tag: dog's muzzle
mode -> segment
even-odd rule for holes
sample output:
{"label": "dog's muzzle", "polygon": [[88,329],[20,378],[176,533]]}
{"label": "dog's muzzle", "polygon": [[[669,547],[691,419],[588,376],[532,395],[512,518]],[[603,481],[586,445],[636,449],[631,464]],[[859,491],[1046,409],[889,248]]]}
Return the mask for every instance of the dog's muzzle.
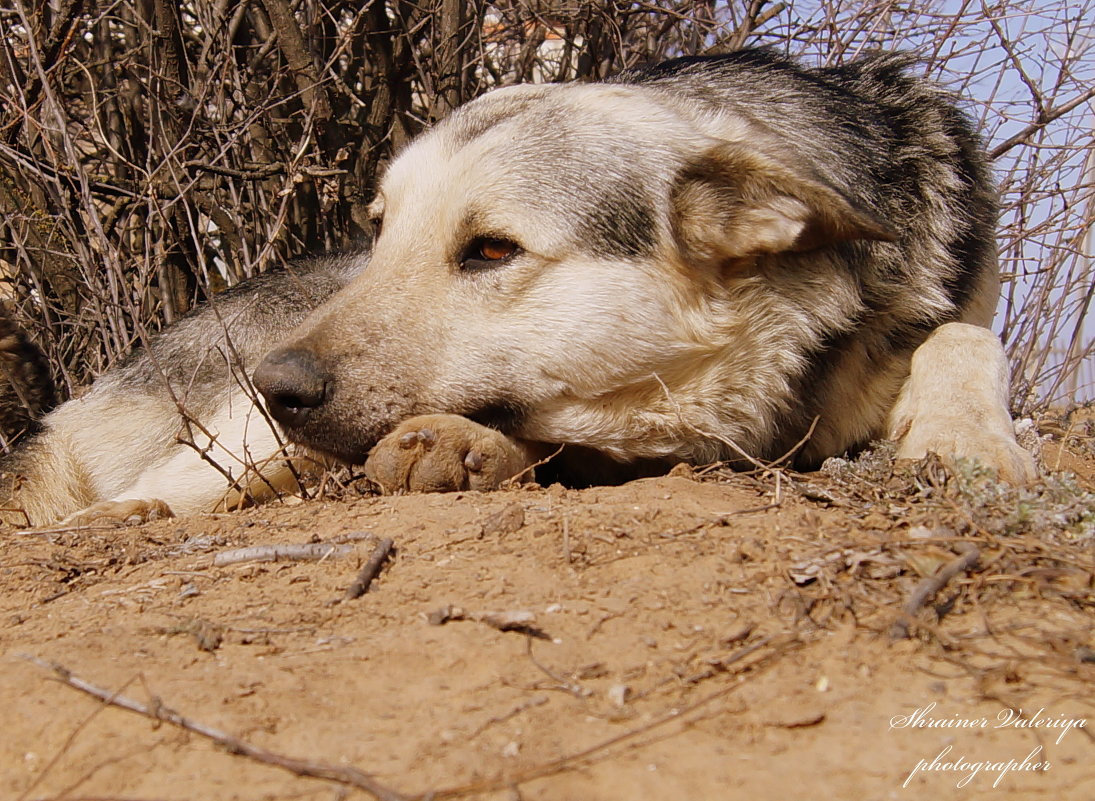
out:
{"label": "dog's muzzle", "polygon": [[329,399],[329,378],[316,357],[307,351],[287,349],[272,352],[260,363],[253,376],[253,383],[265,398],[269,412],[277,422],[288,428],[299,428],[307,421],[312,412],[320,407]]}

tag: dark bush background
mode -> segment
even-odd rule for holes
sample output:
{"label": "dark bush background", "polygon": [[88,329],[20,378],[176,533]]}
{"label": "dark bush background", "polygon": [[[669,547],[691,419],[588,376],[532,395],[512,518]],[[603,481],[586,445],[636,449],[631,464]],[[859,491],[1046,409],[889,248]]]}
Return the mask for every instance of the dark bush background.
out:
{"label": "dark bush background", "polygon": [[66,395],[77,390],[151,333],[207,296],[296,255],[352,248],[366,237],[365,211],[382,165],[410,138],[456,106],[495,86],[524,81],[596,79],[638,62],[682,54],[719,52],[746,44],[769,44],[815,63],[834,63],[876,46],[915,49],[927,72],[965,93],[993,151],[1006,203],[1000,239],[1008,290],[998,324],[1015,361],[1020,406],[1091,397],[1092,329],[1083,327],[1092,296],[1093,157],[1091,0],[1078,5],[1010,1],[995,4],[896,2],[798,3],[761,0],[655,2],[517,2],[274,0],[0,0],[0,287],[20,320],[44,347]]}

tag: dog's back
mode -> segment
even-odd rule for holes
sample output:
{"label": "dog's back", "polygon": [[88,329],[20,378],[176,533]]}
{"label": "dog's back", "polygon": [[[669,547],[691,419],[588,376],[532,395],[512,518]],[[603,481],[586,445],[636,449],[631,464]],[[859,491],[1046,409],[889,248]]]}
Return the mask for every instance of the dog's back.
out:
{"label": "dog's back", "polygon": [[[212,510],[234,485],[236,497],[250,491],[264,465],[280,448],[276,434],[254,405],[249,375],[255,364],[308,314],[346,284],[364,262],[360,257],[318,259],[247,280],[195,309],[98,379],[86,394],[59,407],[40,421],[41,432],[22,443],[0,462],[8,506],[25,510],[31,523],[43,524],[111,499],[168,499],[176,513]],[[25,374],[38,362],[29,358],[18,367]],[[20,523],[23,514],[9,513],[4,517]]]}

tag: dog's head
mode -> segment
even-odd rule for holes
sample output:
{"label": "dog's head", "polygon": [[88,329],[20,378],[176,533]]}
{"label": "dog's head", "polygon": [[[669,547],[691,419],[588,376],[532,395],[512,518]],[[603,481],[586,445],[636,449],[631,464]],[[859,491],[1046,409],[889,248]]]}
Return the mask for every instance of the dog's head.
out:
{"label": "dog's head", "polygon": [[413,143],[391,164],[372,207],[378,230],[369,265],[358,278],[317,311],[256,372],[255,381],[290,438],[356,463],[381,436],[409,415],[434,412],[462,414],[529,439],[590,445],[621,458],[683,454],[674,426],[702,423],[705,406],[727,403],[726,381],[757,386],[794,366],[747,358],[760,337],[780,336],[764,319],[774,313],[762,296],[741,301],[763,282],[758,275],[769,256],[816,249],[844,239],[890,239],[888,229],[825,182],[771,154],[779,145],[744,118],[699,119],[666,95],[639,86],[563,85],[501,89],[469,104]]}

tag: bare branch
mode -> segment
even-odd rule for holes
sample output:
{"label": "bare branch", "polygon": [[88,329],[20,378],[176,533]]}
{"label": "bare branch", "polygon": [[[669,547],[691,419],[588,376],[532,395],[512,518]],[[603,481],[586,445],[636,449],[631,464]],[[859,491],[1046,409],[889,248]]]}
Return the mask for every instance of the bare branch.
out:
{"label": "bare branch", "polygon": [[150,719],[167,723],[215,742],[229,753],[281,769],[296,775],[326,780],[364,791],[380,801],[407,801],[407,797],[387,787],[356,768],[306,760],[287,756],[262,748],[215,728],[186,717],[165,706],[157,699],[147,704],[95,685],[75,675],[64,666],[29,657],[29,661],[51,671],[57,680],[70,687],[98,699],[107,705],[127,710]]}

